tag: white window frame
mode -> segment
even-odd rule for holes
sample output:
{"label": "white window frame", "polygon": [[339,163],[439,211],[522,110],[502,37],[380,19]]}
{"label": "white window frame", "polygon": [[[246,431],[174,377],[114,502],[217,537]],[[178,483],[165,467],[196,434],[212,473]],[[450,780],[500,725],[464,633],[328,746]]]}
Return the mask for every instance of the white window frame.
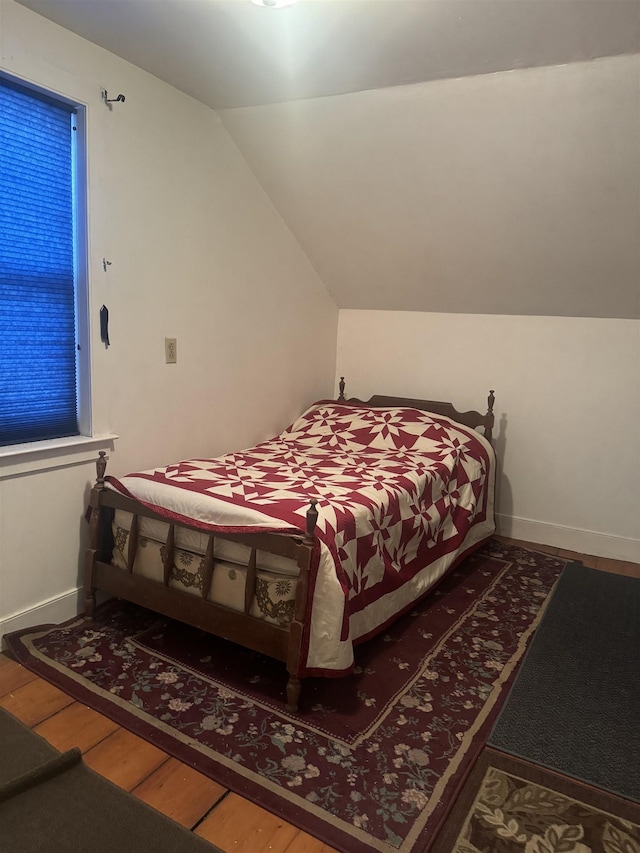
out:
{"label": "white window frame", "polygon": [[118,436],[111,434],[94,435],[93,429],[91,336],[90,315],[89,249],[88,228],[88,150],[86,105],[33,82],[0,70],[0,79],[4,79],[73,107],[75,112],[71,117],[75,129],[72,134],[72,172],[74,203],[74,236],[76,355],[77,408],[79,435],[8,445],[0,447],[0,479],[86,461],[95,457],[95,448],[109,446]]}

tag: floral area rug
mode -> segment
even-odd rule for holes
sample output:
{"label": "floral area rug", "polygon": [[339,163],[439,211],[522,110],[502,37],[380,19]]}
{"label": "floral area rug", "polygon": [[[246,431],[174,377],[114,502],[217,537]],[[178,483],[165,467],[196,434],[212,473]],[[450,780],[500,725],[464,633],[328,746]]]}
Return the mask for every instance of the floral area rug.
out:
{"label": "floral area rug", "polygon": [[434,591],[382,635],[358,647],[355,673],[343,679],[305,679],[299,713],[291,716],[284,708],[285,665],[129,604],[114,600],[99,608],[92,622],[79,618],[59,626],[43,626],[9,635],[10,651],[28,668],[181,760],[345,853],[425,853],[485,742],[553,586],[567,561],[492,540],[451,572]]}
{"label": "floral area rug", "polygon": [[629,801],[492,749],[485,749],[481,755],[434,845],[431,853],[586,853],[640,853],[640,806]]}

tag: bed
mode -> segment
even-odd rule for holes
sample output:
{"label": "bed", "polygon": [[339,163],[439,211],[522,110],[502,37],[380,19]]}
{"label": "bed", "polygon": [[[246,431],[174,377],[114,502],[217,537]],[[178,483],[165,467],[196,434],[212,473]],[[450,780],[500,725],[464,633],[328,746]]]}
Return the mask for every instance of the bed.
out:
{"label": "bed", "polygon": [[106,453],[101,450],[89,504],[89,539],[85,567],[85,614],[92,619],[98,589],[285,662],[287,673],[286,706],[296,713],[303,679],[309,676],[341,676],[353,670],[353,647],[380,632],[437,584],[452,567],[494,533],[495,458],[492,447],[494,392],[489,393],[487,413],[457,411],[451,403],[383,396],[364,401],[345,398],[343,377],[338,399],[316,402],[279,435],[252,448],[212,459],[194,459],[118,478],[106,475]]}

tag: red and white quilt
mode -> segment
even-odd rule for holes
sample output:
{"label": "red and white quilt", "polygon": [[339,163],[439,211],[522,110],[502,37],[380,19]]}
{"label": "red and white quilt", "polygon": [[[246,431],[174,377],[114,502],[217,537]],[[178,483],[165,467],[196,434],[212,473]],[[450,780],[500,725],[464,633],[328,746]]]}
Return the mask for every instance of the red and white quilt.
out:
{"label": "red and white quilt", "polygon": [[162,468],[107,480],[108,486],[137,500],[177,523],[185,522],[211,532],[304,531],[309,499],[317,499],[318,560],[312,583],[312,615],[305,638],[306,669],[300,675],[336,673],[349,669],[353,662],[352,643],[376,632],[409,606],[442,576],[456,558],[494,532],[493,510],[495,463],[491,445],[477,432],[444,417],[409,408],[374,408],[346,403],[320,402],[309,409],[279,436],[247,450],[211,459],[192,459]]}

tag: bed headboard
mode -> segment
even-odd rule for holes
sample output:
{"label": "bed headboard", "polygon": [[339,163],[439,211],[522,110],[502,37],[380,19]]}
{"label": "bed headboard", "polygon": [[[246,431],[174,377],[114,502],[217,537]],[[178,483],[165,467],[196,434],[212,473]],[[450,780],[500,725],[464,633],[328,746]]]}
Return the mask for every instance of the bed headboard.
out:
{"label": "bed headboard", "polygon": [[492,432],[494,424],[494,416],[493,409],[495,400],[494,391],[490,390],[487,401],[488,409],[484,415],[478,411],[459,412],[452,403],[448,402],[390,396],[380,395],[375,395],[365,402],[356,398],[346,399],[344,394],[345,386],[344,377],[340,377],[338,401],[376,407],[408,407],[430,412],[448,417],[460,424],[473,428],[483,427],[484,436],[492,444]]}

